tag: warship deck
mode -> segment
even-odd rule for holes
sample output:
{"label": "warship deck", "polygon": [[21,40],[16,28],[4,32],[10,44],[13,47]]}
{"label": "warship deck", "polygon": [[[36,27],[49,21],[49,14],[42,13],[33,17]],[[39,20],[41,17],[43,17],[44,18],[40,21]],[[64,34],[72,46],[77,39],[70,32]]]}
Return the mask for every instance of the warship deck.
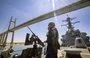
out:
{"label": "warship deck", "polygon": [[61,47],[60,51],[59,49],[58,52],[58,58],[68,58],[66,57],[71,58],[73,57],[74,58],[90,58],[90,50],[89,52],[90,48],[90,47],[86,48],[75,48],[65,47]]}

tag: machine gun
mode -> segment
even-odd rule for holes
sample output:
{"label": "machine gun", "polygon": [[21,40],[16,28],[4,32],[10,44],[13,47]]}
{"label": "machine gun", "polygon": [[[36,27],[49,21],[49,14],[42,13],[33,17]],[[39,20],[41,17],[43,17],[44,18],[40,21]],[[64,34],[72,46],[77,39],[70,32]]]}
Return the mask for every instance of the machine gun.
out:
{"label": "machine gun", "polygon": [[[32,30],[29,27],[27,27],[30,30],[30,32],[32,32],[32,36],[29,38],[29,36],[31,34],[27,33],[27,35],[26,35],[26,41],[25,41],[25,45],[33,45],[33,48],[27,48],[27,49],[25,49],[22,51],[21,55],[17,56],[17,54],[13,56],[13,58],[34,58],[35,57],[35,58],[41,58],[41,55],[42,55],[42,48],[44,46],[44,43],[39,39],[39,37],[35,35],[35,33],[32,32]],[[42,47],[38,47],[37,44],[41,45]],[[34,43],[34,46],[33,43]],[[29,39],[31,39],[29,40]]]}
{"label": "machine gun", "polygon": [[36,35],[35,34],[29,27],[27,27],[32,33],[32,35],[30,39],[30,42],[34,42],[35,45],[37,41],[39,43],[37,44],[41,44],[39,45],[44,46],[44,43],[40,40],[38,36]]}
{"label": "machine gun", "polygon": [[32,36],[31,36],[30,40],[27,40],[28,39],[29,39],[29,35],[28,33],[26,37],[26,41],[29,42],[25,44],[33,44],[34,42],[33,48],[32,49],[28,49],[32,51],[28,51],[28,55],[30,55],[26,57],[29,58],[29,57],[32,58],[33,57],[42,58],[40,57],[42,48],[38,48],[37,45],[37,44],[41,44],[39,45],[44,46],[44,43],[40,40],[38,36],[36,36],[34,32],[33,33],[32,30],[28,27],[27,27],[32,33]]}

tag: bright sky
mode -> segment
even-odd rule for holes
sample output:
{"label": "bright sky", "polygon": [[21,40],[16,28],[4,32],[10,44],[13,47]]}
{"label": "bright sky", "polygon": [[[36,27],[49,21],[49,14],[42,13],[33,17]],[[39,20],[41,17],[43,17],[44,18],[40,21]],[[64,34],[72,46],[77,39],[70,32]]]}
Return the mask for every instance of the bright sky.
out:
{"label": "bright sky", "polygon": [[[16,25],[18,25],[32,19],[33,18],[37,17],[41,15],[56,9],[61,8],[65,6],[73,3],[78,1],[80,0],[0,0],[0,33],[1,33],[6,30],[7,30],[9,24],[10,18],[12,15],[14,18],[18,18],[17,19]],[[61,27],[62,24],[66,24],[65,23],[61,21],[64,20],[67,18],[67,14],[71,17],[74,18],[72,17],[76,17],[76,19],[72,21],[75,22],[73,21],[78,21],[78,20],[81,22],[74,25],[75,29],[79,29],[83,32],[87,32],[88,35],[90,35],[90,7],[87,7],[85,8],[75,11],[58,16],[55,18],[51,18],[47,20],[34,24],[29,26],[36,35],[38,35],[38,36],[42,41],[46,40],[47,27],[48,23],[52,21],[56,23],[56,28],[58,29],[60,37],[61,39],[61,35],[65,34],[66,30],[67,32],[67,27]],[[30,33],[31,35],[31,32],[26,28],[25,28],[15,31],[15,35],[14,39],[15,37],[14,41],[20,41],[20,42],[25,40],[26,33]],[[8,43],[11,39],[10,35],[11,35],[10,33],[8,37]],[[53,4],[54,3],[56,4]]]}

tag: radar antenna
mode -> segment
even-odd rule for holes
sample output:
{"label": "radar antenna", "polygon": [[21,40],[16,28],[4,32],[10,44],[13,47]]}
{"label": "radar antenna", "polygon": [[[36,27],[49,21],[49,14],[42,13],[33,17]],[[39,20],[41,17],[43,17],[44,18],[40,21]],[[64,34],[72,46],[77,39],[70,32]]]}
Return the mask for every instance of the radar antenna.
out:
{"label": "radar antenna", "polygon": [[72,24],[75,24],[80,22],[81,21],[72,22],[72,20],[76,19],[76,17],[72,18],[70,18],[67,14],[67,19],[66,20],[62,20],[62,22],[66,22],[68,23],[60,26],[67,26],[68,28],[68,30],[74,30],[74,28]]}

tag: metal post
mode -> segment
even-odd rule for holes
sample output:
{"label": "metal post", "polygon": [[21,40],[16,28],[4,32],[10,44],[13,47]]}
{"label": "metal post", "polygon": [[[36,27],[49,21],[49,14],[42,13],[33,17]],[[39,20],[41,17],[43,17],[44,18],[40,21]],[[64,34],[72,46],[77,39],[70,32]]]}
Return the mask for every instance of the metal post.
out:
{"label": "metal post", "polygon": [[[4,44],[5,40],[5,34],[3,34],[2,37],[2,43],[0,44]],[[3,46],[4,48],[4,45]]]}
{"label": "metal post", "polygon": [[6,35],[5,40],[3,46],[6,46],[7,37],[8,37],[9,30],[11,23],[13,17],[11,17],[11,19],[9,23],[8,30],[6,33]]}
{"label": "metal post", "polygon": [[0,37],[0,46],[2,42],[2,34]]}
{"label": "metal post", "polygon": [[1,34],[1,41],[0,46],[2,44],[3,38],[2,39],[3,36]]}
{"label": "metal post", "polygon": [[1,35],[0,37],[0,44],[1,42]]}
{"label": "metal post", "polygon": [[[10,48],[14,47],[13,46],[14,36],[14,31],[12,31],[12,37],[10,45]],[[14,22],[13,20],[14,26],[15,28],[16,22],[16,17]]]}

